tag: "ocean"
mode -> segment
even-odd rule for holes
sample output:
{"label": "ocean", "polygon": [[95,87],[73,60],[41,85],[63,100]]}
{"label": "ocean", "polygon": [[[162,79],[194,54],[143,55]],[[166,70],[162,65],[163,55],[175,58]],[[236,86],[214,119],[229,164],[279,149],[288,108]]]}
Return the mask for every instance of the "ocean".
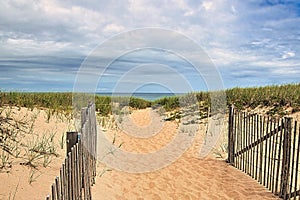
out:
{"label": "ocean", "polygon": [[134,94],[128,93],[97,93],[98,95],[105,96],[131,96],[147,100],[152,101],[165,97],[169,97],[177,95],[181,95],[180,94],[168,93],[132,93]]}

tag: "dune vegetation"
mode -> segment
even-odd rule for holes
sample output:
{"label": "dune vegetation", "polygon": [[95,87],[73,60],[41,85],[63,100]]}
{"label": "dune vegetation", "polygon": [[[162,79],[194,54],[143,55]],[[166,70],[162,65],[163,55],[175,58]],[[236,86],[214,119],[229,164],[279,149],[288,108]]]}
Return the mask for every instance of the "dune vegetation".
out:
{"label": "dune vegetation", "polygon": [[[227,99],[227,105],[234,104],[238,109],[253,108],[260,106],[265,107],[269,107],[270,109],[268,114],[278,114],[283,115],[284,106],[292,108],[292,112],[300,111],[300,83],[297,84],[290,84],[259,87],[245,88],[236,88],[228,89],[225,91]],[[54,93],[36,93],[14,92],[0,92],[0,106],[5,106],[5,105],[21,107],[25,107],[33,109],[34,107],[50,109],[53,112],[67,112],[71,113],[72,109],[72,93],[68,92]],[[95,102],[97,111],[102,115],[107,115],[112,113],[111,104],[112,101],[129,106],[135,109],[139,109],[159,105],[163,106],[165,110],[169,111],[180,107],[180,103],[179,96],[166,97],[153,101],[147,101],[147,100],[134,97],[115,97],[95,95]],[[192,94],[196,97],[198,102],[203,102],[200,104],[209,105],[210,103],[209,92],[193,92]]]}
{"label": "dune vegetation", "polygon": [[[285,85],[278,85],[261,87],[243,88],[234,88],[225,90],[227,101],[227,105],[234,104],[237,109],[244,109],[249,108],[253,109],[259,106],[269,108],[268,114],[274,115],[275,114],[282,115],[287,114],[284,112],[284,108],[287,107],[291,108],[292,113],[300,111],[300,84],[289,84]],[[166,97],[155,101],[152,103],[163,105],[166,110],[171,110],[175,109],[179,107],[179,97],[176,96],[172,97]],[[210,103],[209,92],[195,92],[194,94],[199,102],[203,102],[204,104],[209,105]]]}

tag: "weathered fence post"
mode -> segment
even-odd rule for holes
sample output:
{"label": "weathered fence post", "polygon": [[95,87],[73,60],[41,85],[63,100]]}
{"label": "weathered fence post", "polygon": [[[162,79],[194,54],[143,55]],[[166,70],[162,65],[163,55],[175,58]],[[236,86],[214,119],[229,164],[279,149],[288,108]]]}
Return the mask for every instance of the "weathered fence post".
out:
{"label": "weathered fence post", "polygon": [[286,117],[284,121],[284,130],[283,149],[282,169],[281,178],[280,197],[284,198],[282,199],[287,199],[287,197],[289,189],[289,185],[290,165],[290,161],[291,157],[290,153],[291,149],[291,144],[292,124],[292,118],[290,117]]}
{"label": "weathered fence post", "polygon": [[95,182],[96,172],[97,129],[96,116],[94,104],[89,103],[89,106],[81,110],[81,127],[80,132],[67,132],[66,142],[67,144],[67,155],[63,164],[60,170],[60,176],[56,178],[54,182],[51,187],[51,195],[46,196],[46,199],[58,200],[65,199],[63,200],[72,199],[79,199],[92,200],[91,187]]}
{"label": "weathered fence post", "polygon": [[67,146],[67,150],[66,154],[68,155],[69,152],[71,152],[71,148],[78,142],[78,132],[67,132],[67,136],[66,140]]}
{"label": "weathered fence post", "polygon": [[233,164],[234,164],[234,143],[235,145],[234,136],[234,105],[231,105],[229,109],[229,113],[228,130],[228,163]]}

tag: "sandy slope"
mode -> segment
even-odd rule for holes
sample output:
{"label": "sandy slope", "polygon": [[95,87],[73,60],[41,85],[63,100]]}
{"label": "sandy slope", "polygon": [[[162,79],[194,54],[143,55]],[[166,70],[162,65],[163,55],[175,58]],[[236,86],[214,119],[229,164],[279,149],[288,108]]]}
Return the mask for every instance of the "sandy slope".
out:
{"label": "sandy slope", "polygon": [[[10,168],[0,170],[0,200],[8,200],[11,193],[11,200],[16,190],[15,200],[36,200],[45,199],[46,195],[49,194],[51,185],[54,181],[55,177],[59,174],[59,170],[65,157],[65,147],[61,150],[60,144],[62,134],[65,134],[67,130],[72,128],[66,118],[62,117],[52,116],[49,122],[47,122],[47,118],[45,110],[39,110],[35,108],[32,112],[30,109],[24,108],[18,109],[14,107],[11,111],[10,117],[15,120],[19,120],[26,122],[24,127],[25,133],[19,136],[22,143],[27,144],[31,141],[33,141],[37,138],[40,138],[44,135],[48,136],[55,133],[53,144],[55,145],[58,156],[51,156],[51,162],[47,167],[43,167],[43,158],[36,161],[37,166],[36,169],[29,166],[19,164],[27,161],[23,146],[18,146],[21,149],[20,158],[15,158],[10,155],[9,161],[12,163]],[[28,132],[28,126],[32,124],[34,121],[34,127],[32,132]],[[30,176],[33,175],[32,182],[30,185]],[[6,113],[2,111],[2,116],[6,116]],[[36,116],[36,120],[33,120],[32,116]]]}
{"label": "sandy slope", "polygon": [[[216,155],[212,153],[204,159],[199,159],[199,149],[202,144],[205,127],[204,123],[200,125],[200,129],[192,145],[180,158],[170,165],[159,170],[146,173],[129,173],[116,170],[108,171],[102,176],[97,178],[96,183],[93,187],[93,199],[109,200],[114,199],[210,199],[277,199],[274,195],[250,177],[242,172],[227,164],[221,159],[215,159]],[[166,122],[159,133],[149,138],[136,138],[120,131],[117,134],[117,144],[124,142],[121,148],[124,151],[139,153],[146,153],[156,151],[166,145],[177,133],[177,124],[174,122]],[[133,112],[130,117],[137,126],[146,126],[149,122],[151,113],[150,109],[146,109]],[[113,138],[114,131],[107,131],[107,137]],[[101,163],[98,168],[99,173],[106,167]]]}

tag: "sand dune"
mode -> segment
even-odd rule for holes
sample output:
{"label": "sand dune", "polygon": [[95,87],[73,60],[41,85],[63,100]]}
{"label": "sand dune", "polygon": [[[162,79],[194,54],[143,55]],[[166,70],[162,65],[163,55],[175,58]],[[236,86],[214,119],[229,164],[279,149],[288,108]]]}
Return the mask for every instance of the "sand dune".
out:
{"label": "sand dune", "polygon": [[[203,137],[205,133],[205,124],[200,124],[199,130],[191,147],[178,159],[173,163],[161,169],[144,173],[130,173],[114,169],[103,174],[103,176],[97,178],[96,183],[93,187],[93,199],[109,200],[114,199],[276,199],[278,198],[246,174],[229,165],[222,159],[216,159],[213,152],[204,159],[199,159],[199,149],[203,143]],[[156,151],[165,146],[176,135],[178,130],[176,122],[165,122],[159,133],[149,138],[135,138],[121,131],[117,131],[117,140],[116,144],[123,142],[122,151],[138,153],[147,153]],[[130,117],[138,126],[145,126],[149,124],[151,109],[146,109],[133,112]],[[112,140],[115,131],[106,131],[106,136]],[[100,172],[108,167],[103,164],[99,164],[98,171]]]}
{"label": "sand dune", "polygon": [[[4,117],[8,111],[11,112],[10,117],[14,121],[18,121],[23,124],[19,129],[15,128],[15,132],[21,129],[25,129],[21,133],[17,135],[20,142],[16,147],[20,150],[20,156],[17,158],[13,156],[9,156],[8,160],[11,164],[11,166],[0,170],[0,200],[13,199],[14,195],[16,200],[36,200],[45,199],[46,195],[50,193],[51,186],[58,174],[65,157],[65,139],[62,141],[62,135],[65,135],[67,130],[73,130],[72,126],[73,122],[68,122],[64,115],[59,116],[57,115],[52,115],[48,122],[45,110],[36,109],[32,110],[25,108],[19,109],[15,107],[11,108],[7,107],[0,116]],[[57,156],[51,156],[49,162],[45,168],[43,165],[44,161],[43,157],[36,158],[34,162],[37,166],[34,168],[25,164],[29,159],[29,156],[34,154],[24,152],[25,149],[30,149],[31,147],[26,148],[26,145],[40,144],[43,136],[48,137],[54,133],[53,143],[51,143],[55,149]],[[63,142],[64,148],[61,150],[60,142]],[[32,124],[33,129],[29,131],[29,129]],[[0,152],[1,155],[4,152]]]}

